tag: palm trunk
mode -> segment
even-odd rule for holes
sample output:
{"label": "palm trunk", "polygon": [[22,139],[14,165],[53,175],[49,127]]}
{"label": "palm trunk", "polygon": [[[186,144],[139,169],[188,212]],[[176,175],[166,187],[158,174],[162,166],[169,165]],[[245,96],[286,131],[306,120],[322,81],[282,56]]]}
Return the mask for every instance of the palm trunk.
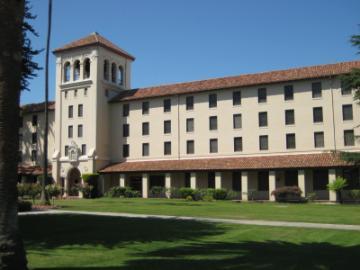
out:
{"label": "palm trunk", "polygon": [[18,229],[17,206],[17,191],[16,187],[17,181],[18,147],[19,107],[20,85],[22,61],[22,25],[24,13],[24,0],[14,1],[0,0],[0,88],[0,269],[6,270],[11,269],[27,269],[27,264],[22,241]]}

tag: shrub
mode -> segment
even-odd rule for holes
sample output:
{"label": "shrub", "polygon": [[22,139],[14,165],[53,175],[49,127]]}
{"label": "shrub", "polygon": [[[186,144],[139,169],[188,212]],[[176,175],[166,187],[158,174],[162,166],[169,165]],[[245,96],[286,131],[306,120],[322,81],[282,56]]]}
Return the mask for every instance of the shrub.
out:
{"label": "shrub", "polygon": [[296,186],[283,186],[285,187],[280,187],[271,192],[271,196],[275,196],[276,201],[281,202],[287,202],[302,201],[301,196],[302,192],[300,188]]}
{"label": "shrub", "polygon": [[314,193],[308,193],[308,195],[306,197],[308,201],[312,201],[311,202],[316,200],[317,198],[317,194],[313,192]]}
{"label": "shrub", "polygon": [[185,187],[181,188],[180,187],[179,191],[181,198],[188,198],[186,197],[190,196],[192,197],[194,193],[194,189]]}
{"label": "shrub", "polygon": [[202,199],[203,201],[212,202],[214,200],[213,196],[207,195],[203,196]]}
{"label": "shrub", "polygon": [[199,189],[194,189],[193,192],[192,196],[193,200],[197,201],[202,200],[202,196],[203,197]]}
{"label": "shrub", "polygon": [[126,187],[115,186],[111,188],[110,188],[106,193],[105,195],[112,198],[125,197],[125,195]]}
{"label": "shrub", "polygon": [[83,195],[83,198],[89,199],[93,198],[92,195],[92,191],[94,187],[93,186],[88,184],[85,184],[79,187],[79,191],[81,191]]}
{"label": "shrub", "polygon": [[348,184],[346,179],[341,177],[337,177],[336,179],[328,184],[327,185],[328,190],[333,191],[335,191],[337,195],[337,198],[341,204],[343,202],[341,192]]}
{"label": "shrub", "polygon": [[231,200],[235,200],[240,199],[240,192],[235,191],[233,190],[229,190],[227,193],[227,195],[226,199]]}
{"label": "shrub", "polygon": [[214,195],[215,189],[211,188],[207,188],[205,189],[198,189],[198,191],[199,191],[202,198],[206,196],[209,196],[214,197]]}
{"label": "shrub", "polygon": [[132,190],[131,188],[126,188],[125,193],[124,191],[124,196],[127,198],[133,198],[140,197],[140,192],[136,190]]}
{"label": "shrub", "polygon": [[62,188],[58,185],[55,184],[51,185],[47,185],[45,188],[46,191],[50,199],[52,199],[54,205],[54,199],[59,196],[60,196],[62,192]]}
{"label": "shrub", "polygon": [[93,187],[91,191],[91,198],[95,198],[98,197],[99,192],[98,187],[98,182],[99,174],[97,173],[91,173],[87,174],[82,174],[82,176],[81,176],[85,184],[91,185]]}
{"label": "shrub", "polygon": [[32,203],[29,201],[25,201],[19,200],[18,203],[18,212],[27,212],[32,210]]}
{"label": "shrub", "polygon": [[225,189],[215,189],[214,192],[213,196],[215,200],[225,200],[227,196],[227,190]]}
{"label": "shrub", "polygon": [[350,197],[354,200],[360,200],[360,189],[356,189],[354,190],[350,190]]}
{"label": "shrub", "polygon": [[190,195],[189,195],[185,197],[185,200],[188,201],[193,201],[193,197]]}
{"label": "shrub", "polygon": [[158,186],[153,186],[150,190],[150,196],[156,198],[165,197],[165,195],[166,189],[164,187]]}
{"label": "shrub", "polygon": [[32,198],[33,202],[34,203],[35,203],[35,199],[40,196],[41,192],[42,189],[40,184],[36,183],[34,184],[29,184],[28,195]]}
{"label": "shrub", "polygon": [[166,191],[170,196],[172,198],[182,198],[179,188],[171,187],[172,188],[168,188]]}

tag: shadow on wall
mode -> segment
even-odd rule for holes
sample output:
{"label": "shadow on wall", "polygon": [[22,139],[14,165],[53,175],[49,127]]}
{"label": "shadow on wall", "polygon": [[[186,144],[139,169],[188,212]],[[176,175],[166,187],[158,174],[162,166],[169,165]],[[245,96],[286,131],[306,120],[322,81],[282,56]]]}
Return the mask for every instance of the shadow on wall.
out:
{"label": "shadow on wall", "polygon": [[[134,242],[149,243],[157,241],[168,242],[178,242],[179,246],[170,246],[151,251],[137,251],[123,266],[115,267],[56,267],[51,269],[64,270],[90,270],[97,269],[110,270],[114,269],[125,270],[148,270],[169,269],[173,270],[224,269],[232,270],[239,269],[325,269],[357,269],[359,264],[358,257],[360,253],[360,245],[345,247],[325,242],[303,243],[291,243],[283,241],[267,241],[263,242],[249,241],[242,242],[237,239],[225,239],[228,242],[204,240],[205,237],[220,236],[226,232],[214,224],[191,221],[105,217],[70,215],[47,215],[40,218],[33,216],[24,216],[19,219],[27,248],[34,249],[40,252],[66,245],[95,245],[100,245],[110,248],[121,248]],[[188,241],[180,245],[180,241]],[[44,230],[47,226],[50,230]]]}

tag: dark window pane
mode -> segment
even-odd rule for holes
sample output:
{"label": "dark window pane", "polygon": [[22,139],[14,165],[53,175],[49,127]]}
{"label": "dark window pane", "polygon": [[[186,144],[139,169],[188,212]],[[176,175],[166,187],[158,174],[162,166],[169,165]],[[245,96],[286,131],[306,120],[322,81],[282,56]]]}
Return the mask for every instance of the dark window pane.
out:
{"label": "dark window pane", "polygon": [[342,82],[341,84],[341,94],[344,95],[351,95],[352,93],[352,92],[351,88],[345,85],[344,86]]}
{"label": "dark window pane", "polygon": [[68,138],[73,138],[73,126],[68,126]]}
{"label": "dark window pane", "polygon": [[186,110],[193,110],[194,104],[194,97],[192,96],[187,96],[186,99]]}
{"label": "dark window pane", "polygon": [[266,135],[261,135],[260,137],[259,135],[259,140],[260,150],[268,150],[268,136]]}
{"label": "dark window pane", "polygon": [[38,122],[38,118],[37,115],[33,115],[32,118],[32,125],[35,126],[36,126]]}
{"label": "dark window pane", "polygon": [[86,144],[82,144],[81,149],[81,153],[82,155],[86,155]]}
{"label": "dark window pane", "polygon": [[192,140],[188,140],[187,143],[187,154],[194,154],[194,141]]}
{"label": "dark window pane", "polygon": [[149,114],[149,102],[147,101],[145,102],[143,102],[142,105],[142,114]]}
{"label": "dark window pane", "polygon": [[187,172],[186,174],[185,172],[185,187],[190,187],[191,185],[191,174]]}
{"label": "dark window pane", "polygon": [[241,172],[240,172],[236,171],[238,172],[233,172],[232,175],[232,189],[235,191],[241,191]]}
{"label": "dark window pane", "polygon": [[124,144],[123,147],[123,157],[126,158],[124,157],[129,157],[129,144]]}
{"label": "dark window pane", "polygon": [[242,144],[242,137],[234,137],[234,152],[239,152],[243,150],[242,147],[243,147]]}
{"label": "dark window pane", "polygon": [[83,125],[78,125],[78,137],[83,137]]}
{"label": "dark window pane", "polygon": [[128,137],[129,135],[129,124],[123,124],[123,137]]}
{"label": "dark window pane", "polygon": [[78,117],[82,117],[83,115],[83,106],[84,105],[80,104],[78,106]]}
{"label": "dark window pane", "polygon": [[218,151],[218,140],[216,139],[210,139],[210,153],[217,153]]}
{"label": "dark window pane", "polygon": [[217,116],[213,116],[209,117],[209,129],[212,130],[217,130]]}
{"label": "dark window pane", "polygon": [[72,105],[68,107],[68,118],[73,118],[73,106]]}
{"label": "dark window pane", "polygon": [[315,82],[317,83],[312,83],[312,97],[314,98],[318,98],[322,96],[322,87],[321,82]]}
{"label": "dark window pane", "polygon": [[286,145],[287,149],[295,149],[296,147],[296,141],[295,134],[286,134]]}
{"label": "dark window pane", "polygon": [[261,191],[268,191],[269,189],[269,175],[268,171],[259,171],[258,174],[258,190]]}
{"label": "dark window pane", "polygon": [[209,108],[212,108],[217,107],[217,94],[210,94],[209,97]]}
{"label": "dark window pane", "polygon": [[68,156],[69,152],[69,146],[65,146],[65,150],[64,153],[65,151],[64,155],[67,156]]}
{"label": "dark window pane", "polygon": [[149,135],[149,122],[145,122],[143,123],[142,124],[142,135]]}
{"label": "dark window pane", "polygon": [[313,173],[313,189],[314,191],[321,190],[327,190],[328,178],[328,170],[326,169],[322,170],[314,170]]}
{"label": "dark window pane", "polygon": [[189,132],[193,132],[194,130],[194,120],[193,118],[190,118],[186,119],[186,131]]}
{"label": "dark window pane", "polygon": [[353,112],[352,105],[350,104],[346,105],[344,105],[342,106],[343,120],[353,120]]}
{"label": "dark window pane", "polygon": [[32,133],[32,144],[36,144],[37,142],[37,132],[33,132],[35,133]]}
{"label": "dark window pane", "polygon": [[215,172],[209,172],[208,175],[208,188],[215,188]]}
{"label": "dark window pane", "polygon": [[315,132],[314,135],[314,142],[315,148],[320,148],[324,147],[324,133],[322,132]]}
{"label": "dark window pane", "polygon": [[284,86],[284,99],[287,100],[293,100],[293,85],[288,85]]}
{"label": "dark window pane", "polygon": [[242,128],[242,118],[241,114],[234,114],[233,117],[233,127],[234,129],[238,129]]}
{"label": "dark window pane", "polygon": [[167,134],[171,133],[171,120],[165,120],[164,123],[164,134]]}
{"label": "dark window pane", "polygon": [[234,106],[239,105],[241,105],[241,91],[234,91],[233,94],[233,104]]}
{"label": "dark window pane", "polygon": [[295,124],[295,121],[294,110],[285,110],[285,123],[286,125],[290,125]]}
{"label": "dark window pane", "polygon": [[145,156],[149,156],[149,144],[147,143],[143,143],[142,146],[142,155]]}
{"label": "dark window pane", "polygon": [[285,186],[298,186],[298,171],[296,170],[289,170],[285,171]]}
{"label": "dark window pane", "polygon": [[171,142],[164,142],[164,155],[171,155]]}
{"label": "dark window pane", "polygon": [[313,110],[313,122],[316,123],[323,122],[323,114],[322,107],[314,107]]}
{"label": "dark window pane", "polygon": [[129,116],[129,104],[123,104],[123,116],[125,117]]}
{"label": "dark window pane", "polygon": [[344,130],[344,145],[347,146],[354,146],[355,142],[354,137],[354,131],[352,130]]}
{"label": "dark window pane", "polygon": [[165,99],[163,102],[163,108],[164,112],[170,112],[171,110],[171,99]]}
{"label": "dark window pane", "polygon": [[259,127],[266,127],[268,125],[267,116],[267,112],[259,112]]}
{"label": "dark window pane", "polygon": [[263,103],[267,101],[267,89],[265,88],[259,88],[258,91],[258,103]]}

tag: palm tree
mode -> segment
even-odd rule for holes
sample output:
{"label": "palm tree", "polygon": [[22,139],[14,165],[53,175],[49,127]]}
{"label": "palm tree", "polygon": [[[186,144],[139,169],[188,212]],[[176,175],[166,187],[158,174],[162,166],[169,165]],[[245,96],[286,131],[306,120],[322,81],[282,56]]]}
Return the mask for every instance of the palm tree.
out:
{"label": "palm tree", "polygon": [[25,10],[25,4],[23,0],[17,1],[0,0],[0,70],[0,269],[6,270],[11,269],[27,269],[27,263],[22,241],[18,229],[17,206],[17,191],[16,187],[17,179],[18,149],[19,105],[23,61],[22,57],[23,43],[23,34],[22,29]]}

